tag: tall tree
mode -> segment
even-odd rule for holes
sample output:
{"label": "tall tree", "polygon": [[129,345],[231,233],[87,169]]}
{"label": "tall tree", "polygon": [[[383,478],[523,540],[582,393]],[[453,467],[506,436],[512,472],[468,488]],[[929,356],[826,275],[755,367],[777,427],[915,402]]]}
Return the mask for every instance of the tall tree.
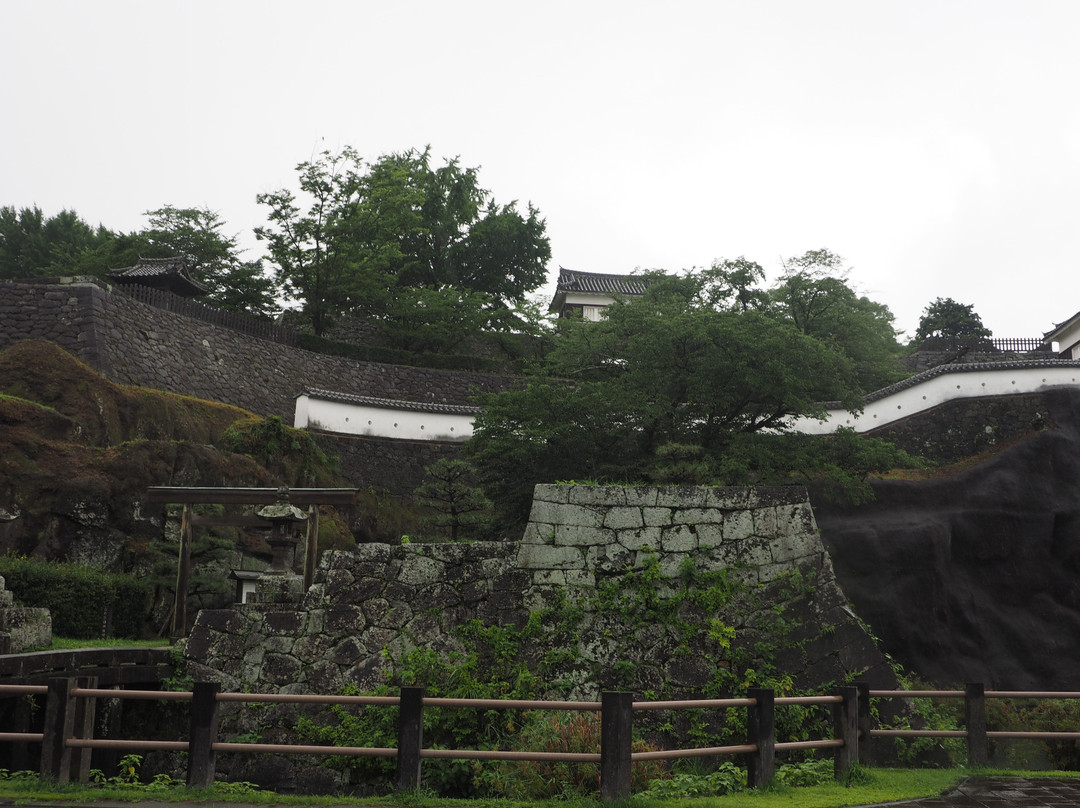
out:
{"label": "tall tree", "polygon": [[962,304],[950,298],[938,298],[929,304],[924,310],[915,335],[916,342],[933,337],[943,338],[949,340],[984,339],[992,336],[992,332],[985,326],[971,304]]}
{"label": "tall tree", "polygon": [[85,274],[80,272],[84,255],[103,248],[116,235],[102,227],[93,228],[73,211],[66,209],[49,218],[36,206],[21,209],[5,206],[0,208],[0,278],[34,277],[55,274]]}
{"label": "tall tree", "polygon": [[813,250],[784,262],[784,273],[769,293],[775,315],[788,321],[804,334],[814,337],[844,354],[852,362],[861,390],[870,392],[897,381],[906,374],[898,360],[903,348],[898,343],[893,314],[886,306],[859,295],[848,283],[848,272],[841,257],[825,249]]}
{"label": "tall tree", "polygon": [[[514,203],[499,206],[479,184],[477,168],[463,168],[456,159],[434,168],[429,149],[391,153],[367,165],[351,148],[336,154],[325,153],[316,161],[299,165],[301,189],[312,202],[303,213],[289,190],[259,196],[259,201],[271,207],[271,227],[256,229],[257,236],[268,241],[279,279],[294,299],[302,300],[318,334],[326,328],[326,319],[334,313],[351,311],[375,318],[394,328],[401,299],[418,296],[416,290],[454,290],[454,307],[481,307],[488,327],[497,327],[508,308],[524,303],[527,293],[542,285],[550,250],[544,222],[531,204],[524,215]],[[459,313],[452,316],[459,321],[472,318]]]}
{"label": "tall tree", "polygon": [[362,160],[354,150],[347,148],[336,154],[324,152],[318,160],[301,162],[297,167],[300,190],[308,198],[306,210],[301,211],[294,193],[287,189],[257,195],[257,202],[269,207],[270,226],[255,228],[256,237],[267,242],[270,259],[274,263],[277,282],[287,297],[303,302],[303,310],[310,317],[315,334],[322,335],[333,315],[348,309],[350,300],[347,279],[348,267],[346,253],[339,242],[340,224],[355,209]]}
{"label": "tall tree", "polygon": [[207,208],[179,208],[168,205],[145,213],[150,225],[140,233],[147,241],[153,254],[182,256],[194,277],[209,288],[207,302],[219,308],[262,316],[270,316],[276,308],[273,280],[264,273],[261,261],[243,261],[235,235],[229,236],[222,233],[225,223],[218,213]]}
{"label": "tall tree", "polygon": [[711,304],[701,275],[658,279],[640,299],[612,304],[601,323],[566,321],[548,361],[549,377],[535,379],[524,389],[477,397],[484,410],[477,418],[474,435],[465,448],[496,501],[520,508],[534,482],[576,478],[632,480],[652,477],[658,465],[670,465],[660,448],[673,444],[700,447],[708,458],[722,458],[736,434],[783,430],[793,416],[821,414],[823,401],[841,400],[854,409],[862,402],[849,358],[812,336],[800,332],[794,325],[757,310],[740,310],[737,295],[720,307]]}

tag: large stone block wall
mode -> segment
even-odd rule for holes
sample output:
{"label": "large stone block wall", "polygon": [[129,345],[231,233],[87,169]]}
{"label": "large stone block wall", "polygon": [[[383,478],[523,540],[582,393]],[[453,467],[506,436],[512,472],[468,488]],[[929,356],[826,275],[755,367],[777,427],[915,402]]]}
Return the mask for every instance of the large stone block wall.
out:
{"label": "large stone block wall", "polygon": [[517,561],[523,569],[535,570],[534,584],[543,581],[569,585],[587,585],[592,575],[614,572],[639,564],[643,554],[656,554],[663,572],[672,579],[678,576],[680,566],[688,560],[709,569],[733,568],[761,584],[804,563],[820,564],[825,558],[805,489],[794,487],[728,488],[553,485],[536,485],[531,513]]}
{"label": "large stone block wall", "polygon": [[[22,339],[50,339],[116,383],[142,386],[234,405],[264,416],[278,415],[291,425],[296,394],[305,386],[373,397],[453,404],[468,404],[471,390],[501,390],[513,383],[512,377],[374,363],[323,355],[271,341],[138,302],[116,288],[93,279],[79,278],[36,282],[0,281],[0,350]],[[422,481],[424,466],[443,456],[458,456],[460,445],[419,445],[415,443],[373,440],[363,443],[327,435],[320,441],[341,460],[342,475],[357,486],[373,484],[399,495],[409,495]]]}
{"label": "large stone block wall", "polygon": [[[473,618],[488,624],[523,626],[533,613],[548,613],[561,603],[576,602],[588,612],[592,598],[605,582],[634,574],[655,557],[662,573],[656,596],[673,597],[682,589],[685,571],[729,570],[755,594],[738,607],[737,621],[749,642],[757,630],[752,612],[773,613],[777,598],[794,598],[802,620],[790,654],[781,661],[804,686],[837,680],[857,671],[888,678],[888,669],[870,638],[848,610],[819,537],[805,489],[641,488],[538,485],[532,518],[523,542],[448,544],[365,545],[324,555],[314,584],[298,609],[249,605],[200,613],[184,653],[190,669],[197,677],[221,681],[226,689],[331,693],[349,685],[369,690],[386,681],[393,658],[418,645],[448,654],[464,649],[454,630]],[[620,626],[618,614],[588,615],[563,682],[575,683],[562,696],[595,697],[601,688],[618,685],[642,691],[697,693],[710,676],[707,626],[718,614],[695,613],[687,604],[687,617],[701,626],[701,636],[691,641],[670,626]],[[781,585],[795,572],[813,585],[794,596]],[[616,682],[612,673],[619,661],[633,662],[633,680]]]}
{"label": "large stone block wall", "polygon": [[291,424],[295,395],[305,386],[376,397],[453,404],[468,404],[471,389],[502,390],[512,381],[503,376],[382,364],[324,355],[263,339],[141,303],[113,287],[91,279],[71,279],[66,282],[23,283],[7,281],[0,284],[0,348],[26,338],[48,339],[57,343],[116,382],[154,388],[235,405],[264,416],[279,415]]}

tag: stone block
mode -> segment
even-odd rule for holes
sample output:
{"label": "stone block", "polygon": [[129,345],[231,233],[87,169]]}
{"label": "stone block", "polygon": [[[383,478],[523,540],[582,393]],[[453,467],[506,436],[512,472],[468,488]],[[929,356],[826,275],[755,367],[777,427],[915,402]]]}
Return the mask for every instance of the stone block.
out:
{"label": "stone block", "polygon": [[559,484],[537,484],[534,489],[534,501],[541,501],[557,503],[564,503],[568,502],[568,495],[570,486]]}
{"label": "stone block", "polygon": [[776,534],[776,511],[775,507],[769,507],[756,509],[750,512],[753,523],[753,534],[759,536],[772,536]]}
{"label": "stone block", "polygon": [[530,545],[520,545],[518,557],[518,563],[523,569],[538,570],[557,570],[580,569],[584,567],[584,560],[582,551],[575,547],[565,546]]}
{"label": "stone block", "polygon": [[398,580],[408,586],[415,587],[429,585],[444,579],[446,566],[441,562],[422,555],[423,546],[418,546],[414,549],[410,547],[411,551],[406,553],[402,560],[402,565],[398,575]]}
{"label": "stone block", "polygon": [[589,506],[574,504],[561,506],[557,512],[557,518],[545,519],[559,526],[577,526],[599,528],[603,526],[604,516],[607,509],[597,506]]}
{"label": "stone block", "polygon": [[554,541],[556,546],[573,546],[582,547],[596,545],[605,545],[615,543],[616,539],[616,531],[607,528],[597,527],[589,527],[577,525],[556,525]]}
{"label": "stone block", "polygon": [[724,532],[722,524],[703,524],[696,527],[698,547],[703,549],[708,548],[716,548],[724,546]]}
{"label": "stone block", "polygon": [[616,538],[619,545],[628,550],[636,551],[648,548],[659,549],[661,541],[661,527],[647,527],[642,529],[632,530],[623,530],[618,532]]}
{"label": "stone block", "polygon": [[643,525],[647,527],[661,527],[673,524],[673,517],[674,509],[666,507],[642,507],[641,510]]}
{"label": "stone block", "polygon": [[698,545],[696,532],[690,525],[678,524],[670,527],[661,529],[661,538],[660,549],[665,553],[687,553],[697,549]]}
{"label": "stone block", "polygon": [[600,508],[607,508],[626,504],[626,488],[622,486],[599,486],[573,485],[568,487],[568,500],[569,504],[592,506]]}
{"label": "stone block", "polygon": [[637,507],[616,506],[609,509],[603,517],[603,526],[616,530],[638,528],[644,527],[642,510]]}
{"label": "stone block", "polygon": [[534,501],[531,508],[529,519],[530,524],[535,523],[541,524],[546,523],[550,524],[564,522],[563,512],[569,506],[565,503],[558,503],[543,501]]}
{"label": "stone block", "polygon": [[724,514],[722,510],[715,508],[685,508],[675,511],[672,521],[676,523],[684,523],[693,525],[710,524],[722,524],[724,520]]}
{"label": "stone block", "polygon": [[748,508],[751,496],[750,489],[743,487],[715,487],[707,490],[706,502],[708,507],[729,511],[742,510]]}
{"label": "stone block", "polygon": [[522,539],[522,543],[537,544],[554,544],[554,525],[547,523],[530,521],[525,528]]}
{"label": "stone block", "polygon": [[652,486],[631,486],[625,488],[626,505],[647,508],[655,507],[657,503],[657,489]]}
{"label": "stone block", "polygon": [[748,511],[737,511],[726,514],[723,528],[725,541],[733,541],[738,542],[749,538],[754,535],[754,526],[752,514]]}
{"label": "stone block", "polygon": [[656,505],[661,506],[667,506],[679,508],[702,508],[707,507],[708,489],[696,486],[659,486],[657,490]]}

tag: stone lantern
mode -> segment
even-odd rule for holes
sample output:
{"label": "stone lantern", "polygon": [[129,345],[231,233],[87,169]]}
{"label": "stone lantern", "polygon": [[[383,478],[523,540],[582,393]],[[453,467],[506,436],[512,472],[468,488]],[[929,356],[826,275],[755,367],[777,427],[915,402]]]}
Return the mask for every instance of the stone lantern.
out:
{"label": "stone lantern", "polygon": [[288,502],[288,487],[280,487],[278,491],[278,497],[276,503],[257,509],[255,515],[271,523],[271,528],[266,540],[270,546],[273,554],[270,567],[260,577],[256,585],[256,603],[294,604],[299,602],[303,594],[303,579],[292,570],[296,547],[300,540],[294,531],[297,525],[306,522],[308,515]]}

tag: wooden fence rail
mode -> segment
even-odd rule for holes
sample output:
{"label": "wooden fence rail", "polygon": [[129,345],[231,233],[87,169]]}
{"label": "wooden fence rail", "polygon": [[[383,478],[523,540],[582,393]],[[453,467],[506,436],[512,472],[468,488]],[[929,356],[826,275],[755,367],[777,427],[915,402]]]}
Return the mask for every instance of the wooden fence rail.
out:
{"label": "wooden fence rail", "polygon": [[[868,762],[866,741],[873,737],[966,737],[969,765],[985,765],[990,738],[1080,739],[1080,732],[986,731],[985,702],[987,698],[1080,699],[1080,693],[1009,691],[985,691],[982,684],[969,684],[965,690],[933,691],[871,691],[866,684],[840,688],[835,694],[803,697],[776,697],[772,689],[749,689],[745,698],[675,701],[635,702],[628,692],[604,692],[599,702],[426,698],[423,688],[403,687],[399,697],[379,697],[301,694],[222,693],[215,683],[197,683],[192,692],[98,689],[92,679],[56,678],[47,685],[0,685],[0,696],[46,695],[45,724],[43,733],[0,732],[0,742],[41,742],[40,775],[61,782],[87,778],[92,749],[179,750],[188,752],[187,785],[206,789],[213,782],[217,752],[387,757],[397,758],[396,788],[403,791],[420,787],[423,759],[460,759],[599,762],[601,799],[614,802],[630,795],[632,763],[647,760],[745,755],[748,771],[748,787],[761,787],[775,776],[775,753],[809,749],[831,750],[836,777],[843,778],[857,761]],[[219,742],[219,705],[226,702],[337,704],[395,706],[399,708],[397,747],[383,748]],[[600,712],[601,739],[598,753],[555,753],[536,751],[429,749],[423,745],[424,710],[428,707],[463,709],[522,709]],[[729,746],[632,752],[633,716],[638,711],[746,708],[748,733],[746,743]],[[94,706],[97,698],[190,701],[189,733],[186,741],[93,738]],[[886,730],[872,727],[870,705],[874,698],[964,698],[966,730]],[[777,741],[775,711],[789,705],[830,707],[833,719],[833,737],[807,741]]]}

